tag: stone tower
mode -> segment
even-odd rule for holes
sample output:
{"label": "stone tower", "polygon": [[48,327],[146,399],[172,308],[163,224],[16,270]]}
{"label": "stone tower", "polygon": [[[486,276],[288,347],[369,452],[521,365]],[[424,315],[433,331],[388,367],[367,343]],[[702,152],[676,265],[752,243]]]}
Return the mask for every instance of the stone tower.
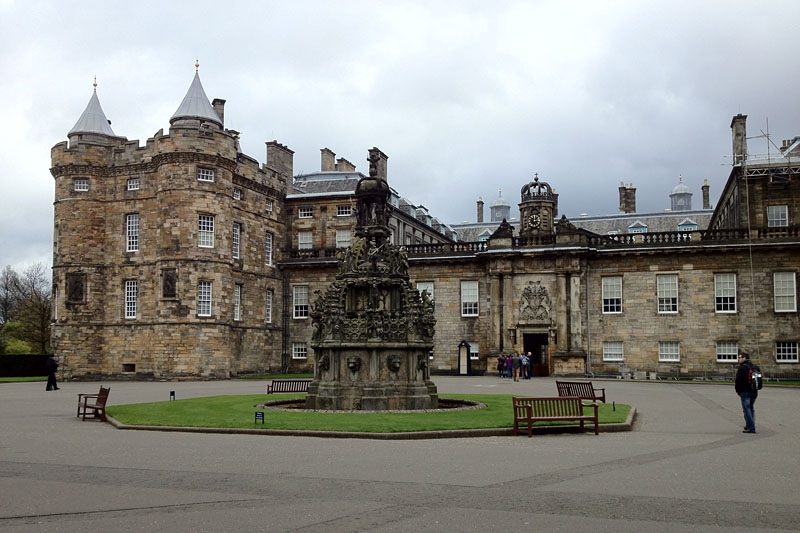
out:
{"label": "stone tower", "polygon": [[545,182],[540,182],[537,173],[534,180],[521,188],[521,201],[519,205],[521,218],[520,237],[537,237],[543,235],[552,235],[554,231],[553,222],[557,214],[558,195],[554,193],[550,185]]}
{"label": "stone tower", "polygon": [[357,198],[357,226],[352,245],[337,255],[339,271],[335,281],[324,291],[316,291],[317,298],[311,312],[314,329],[311,346],[315,352],[315,375],[308,392],[306,407],[311,409],[368,410],[428,409],[438,407],[437,387],[429,380],[428,354],[432,350],[434,331],[433,303],[424,292],[421,296],[409,281],[407,258],[403,249],[388,242],[390,231],[388,225],[390,191],[386,179],[386,156],[376,147],[369,152],[370,175],[359,180],[355,194]]}

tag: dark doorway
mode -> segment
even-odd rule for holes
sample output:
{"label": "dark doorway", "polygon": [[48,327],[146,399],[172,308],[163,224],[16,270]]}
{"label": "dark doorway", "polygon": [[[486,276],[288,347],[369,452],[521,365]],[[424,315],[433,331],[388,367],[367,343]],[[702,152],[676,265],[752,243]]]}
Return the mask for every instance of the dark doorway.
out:
{"label": "dark doorway", "polygon": [[536,333],[532,334],[526,333],[523,336],[524,349],[525,353],[532,353],[531,362],[531,372],[532,376],[549,376],[548,345],[548,333]]}

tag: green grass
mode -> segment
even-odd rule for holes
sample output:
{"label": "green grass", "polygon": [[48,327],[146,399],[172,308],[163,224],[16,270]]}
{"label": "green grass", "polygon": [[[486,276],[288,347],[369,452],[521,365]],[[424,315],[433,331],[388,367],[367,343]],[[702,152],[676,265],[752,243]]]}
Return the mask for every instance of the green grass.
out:
{"label": "green grass", "polygon": [[238,376],[237,379],[256,380],[288,379],[292,379],[313,378],[313,374],[309,373],[298,373],[294,374],[277,374],[255,375],[246,375]]}
{"label": "green grass", "polygon": [[[396,432],[483,428],[501,428],[513,426],[511,395],[442,395],[443,398],[461,398],[484,403],[487,407],[482,409],[425,413],[319,413],[296,411],[265,411],[265,425],[254,425],[254,413],[258,405],[269,399],[263,394],[255,395],[221,396],[140,404],[108,406],[108,413],[123,424],[136,425],[237,428],[293,429],[356,432]],[[600,424],[624,422],[630,409],[629,405],[617,404],[614,412],[611,405],[601,404],[599,410]],[[306,394],[281,394],[275,399],[302,398]]]}
{"label": "green grass", "polygon": [[0,377],[0,383],[7,382],[32,382],[47,381],[47,376],[34,376],[32,377]]}

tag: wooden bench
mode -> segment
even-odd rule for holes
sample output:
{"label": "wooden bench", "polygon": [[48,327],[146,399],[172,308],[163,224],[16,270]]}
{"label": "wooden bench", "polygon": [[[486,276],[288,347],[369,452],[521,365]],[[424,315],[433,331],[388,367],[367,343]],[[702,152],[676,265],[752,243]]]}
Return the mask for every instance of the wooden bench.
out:
{"label": "wooden bench", "polygon": [[78,408],[76,416],[80,417],[82,414],[82,420],[86,420],[87,415],[93,418],[99,418],[103,421],[106,421],[106,405],[111,387],[107,388],[101,386],[98,394],[78,394]]}
{"label": "wooden bench", "polygon": [[[584,423],[591,420],[594,424],[595,435],[599,434],[599,426],[598,407],[596,403],[584,404],[580,397],[563,397],[526,398],[520,397],[513,397],[514,421],[514,436],[519,435],[519,423],[527,423],[528,437],[532,437],[532,429],[533,423],[541,421],[579,421],[581,431],[585,431]],[[584,407],[593,407],[594,415],[584,415]]]}
{"label": "wooden bench", "polygon": [[558,391],[558,395],[562,397],[578,397],[585,400],[606,402],[605,388],[595,388],[591,382],[573,381],[558,381],[557,379],[556,384]]}
{"label": "wooden bench", "polygon": [[280,393],[307,392],[309,385],[312,381],[312,379],[304,378],[306,379],[276,379],[272,380],[271,384],[267,386],[267,394],[276,393]]}

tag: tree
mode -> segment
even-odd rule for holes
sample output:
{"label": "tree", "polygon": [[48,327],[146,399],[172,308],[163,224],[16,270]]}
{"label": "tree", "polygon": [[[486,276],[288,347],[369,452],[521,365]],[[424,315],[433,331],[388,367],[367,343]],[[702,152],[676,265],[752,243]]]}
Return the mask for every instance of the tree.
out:
{"label": "tree", "polygon": [[22,326],[21,340],[25,341],[33,348],[44,354],[49,352],[51,313],[52,313],[51,284],[46,266],[41,263],[37,263],[27,268],[19,278],[19,298],[18,319]]}
{"label": "tree", "polygon": [[19,305],[20,296],[19,292],[20,286],[20,281],[19,276],[16,271],[7,265],[0,274],[0,325],[15,320]]}

